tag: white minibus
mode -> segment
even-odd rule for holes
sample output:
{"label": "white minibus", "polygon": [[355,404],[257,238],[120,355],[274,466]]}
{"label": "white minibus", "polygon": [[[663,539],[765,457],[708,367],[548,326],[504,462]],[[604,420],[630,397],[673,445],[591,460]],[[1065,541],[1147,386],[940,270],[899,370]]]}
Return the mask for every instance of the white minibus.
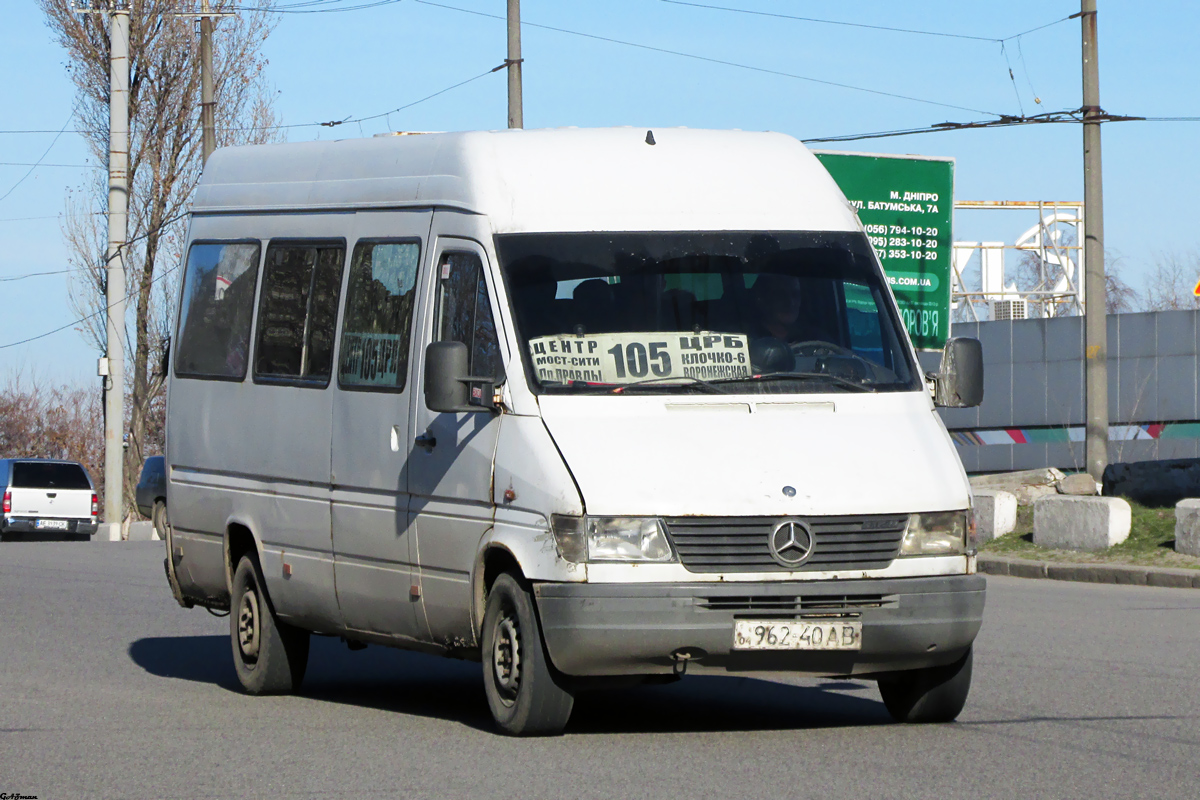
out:
{"label": "white minibus", "polygon": [[230,611],[232,659],[249,694],[294,692],[303,680],[311,633],[480,661],[490,707],[500,731],[521,735],[558,733],[568,721],[576,692],[623,682],[676,680],[684,674],[859,676],[877,681],[888,711],[900,722],[951,721],[966,702],[986,586],[976,571],[970,485],[934,404],[969,407],[982,398],[982,358],[975,340],[951,339],[937,373],[922,372],[875,254],[853,210],[823,167],[796,139],[776,133],[617,128],[444,133],[229,148],[212,155],[194,198],[170,360],[166,456],[168,577],[180,603]]}

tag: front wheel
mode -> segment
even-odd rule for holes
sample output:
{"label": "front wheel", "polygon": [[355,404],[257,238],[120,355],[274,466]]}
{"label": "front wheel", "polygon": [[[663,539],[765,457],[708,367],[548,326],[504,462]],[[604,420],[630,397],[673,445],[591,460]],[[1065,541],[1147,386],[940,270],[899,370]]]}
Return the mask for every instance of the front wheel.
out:
{"label": "front wheel", "polygon": [[898,673],[879,680],[880,693],[890,714],[897,722],[910,723],[931,723],[950,722],[957,718],[964,706],[969,693],[972,676],[973,650],[968,648],[967,653],[957,661],[948,665]]}
{"label": "front wheel", "polygon": [[286,624],[278,620],[266,594],[264,583],[256,562],[249,554],[241,558],[234,575],[231,601],[230,626],[234,664],[240,682],[249,694],[282,694],[297,691],[303,679],[309,654],[309,633]]}
{"label": "front wheel", "polygon": [[497,578],[489,593],[484,617],[482,659],[487,699],[495,721],[503,732],[519,736],[560,734],[568,721],[573,705],[573,695],[562,687],[563,679],[556,674],[548,658],[530,594],[512,574],[504,573]]}

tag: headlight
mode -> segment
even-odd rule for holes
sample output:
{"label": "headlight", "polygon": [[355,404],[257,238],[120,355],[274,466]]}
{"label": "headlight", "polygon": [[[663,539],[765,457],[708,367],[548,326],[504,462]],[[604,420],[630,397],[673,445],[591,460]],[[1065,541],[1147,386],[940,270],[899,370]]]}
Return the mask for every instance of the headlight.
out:
{"label": "headlight", "polygon": [[590,562],[674,562],[675,558],[662,522],[657,518],[573,516],[553,515],[551,520],[553,533],[560,552],[564,559],[577,563]]}
{"label": "headlight", "polygon": [[911,514],[900,549],[900,556],[953,555],[973,553],[975,549],[973,516],[971,510],[960,511]]}

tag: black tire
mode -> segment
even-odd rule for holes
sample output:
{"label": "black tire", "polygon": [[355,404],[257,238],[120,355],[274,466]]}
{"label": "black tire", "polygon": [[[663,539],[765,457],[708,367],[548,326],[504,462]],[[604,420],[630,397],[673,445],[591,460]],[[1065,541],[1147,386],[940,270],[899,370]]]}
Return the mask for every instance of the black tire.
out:
{"label": "black tire", "polygon": [[164,501],[160,500],[156,500],[153,506],[151,516],[152,525],[153,529],[163,541],[167,540],[166,526],[167,522],[166,515],[166,506]]}
{"label": "black tire", "polygon": [[531,596],[518,579],[509,572],[497,577],[489,592],[483,623],[482,662],[487,700],[496,723],[502,732],[516,736],[560,735],[570,716],[574,700],[573,695],[564,687],[566,683],[549,662]]}
{"label": "black tire", "polygon": [[241,557],[234,575],[229,618],[234,665],[240,682],[249,694],[283,694],[297,691],[303,679],[309,654],[309,633],[278,621],[266,592],[265,585],[255,559],[248,555]]}
{"label": "black tire", "polygon": [[972,679],[973,649],[968,649],[967,653],[957,661],[948,665],[898,673],[879,680],[880,693],[890,714],[898,723],[943,723],[955,720],[963,708],[968,696]]}

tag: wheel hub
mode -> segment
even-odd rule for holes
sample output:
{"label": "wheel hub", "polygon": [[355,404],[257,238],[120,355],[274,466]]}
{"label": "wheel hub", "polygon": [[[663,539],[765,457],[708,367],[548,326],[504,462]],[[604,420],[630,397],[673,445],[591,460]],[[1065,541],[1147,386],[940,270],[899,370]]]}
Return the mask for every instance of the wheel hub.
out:
{"label": "wheel hub", "polygon": [[255,661],[259,654],[260,644],[259,621],[259,603],[255,592],[248,591],[242,595],[238,616],[238,642],[243,657],[248,661]]}
{"label": "wheel hub", "polygon": [[516,620],[511,615],[505,617],[498,622],[493,647],[493,674],[502,698],[508,703],[514,701],[519,689],[521,673],[521,658],[520,631]]}

